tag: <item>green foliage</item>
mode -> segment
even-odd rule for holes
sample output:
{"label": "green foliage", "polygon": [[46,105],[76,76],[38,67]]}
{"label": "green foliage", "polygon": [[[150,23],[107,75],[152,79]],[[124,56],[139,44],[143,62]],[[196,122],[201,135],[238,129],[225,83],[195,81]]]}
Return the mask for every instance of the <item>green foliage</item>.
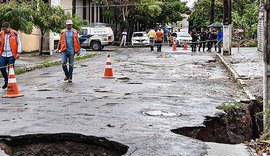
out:
{"label": "green foliage", "polygon": [[[247,38],[254,38],[256,35],[257,30],[258,10],[258,4],[256,0],[236,0],[238,1],[233,1],[232,6],[232,11],[233,29],[243,29],[244,31],[244,36]],[[195,5],[194,9],[191,14],[189,20],[190,21],[192,21],[194,26],[199,27],[206,27],[210,25],[209,20],[210,22],[210,9],[211,1],[207,0],[199,0]],[[215,11],[215,22],[222,22],[223,8],[223,0],[216,0]]]}
{"label": "green foliage", "polygon": [[[210,21],[210,13],[211,1],[207,0],[200,0],[200,1],[196,3],[194,9],[191,14],[189,18],[189,21],[193,22],[193,25],[197,27],[207,27],[211,24]],[[216,0],[215,5],[215,22],[222,22],[223,6],[223,0]]]}
{"label": "green foliage", "polygon": [[58,31],[65,26],[66,14],[65,16],[64,10],[63,10],[59,7],[52,7],[47,3],[46,3],[41,0],[34,0],[32,3],[31,7],[33,11],[32,14],[33,20],[33,24],[41,30],[41,34],[43,35],[49,30],[56,31],[56,32]]}
{"label": "green foliage", "polygon": [[25,3],[23,2],[20,3],[15,1],[13,1],[6,4],[0,4],[0,22],[8,22],[11,24],[11,28],[17,30],[19,30],[25,33],[30,34],[32,31],[33,25],[31,16],[32,12],[31,8]]}
{"label": "green foliage", "polygon": [[258,44],[256,40],[252,40],[250,41],[249,41],[245,43],[244,42],[244,47],[257,47],[257,43]]}
{"label": "green foliage", "polygon": [[218,109],[222,110],[226,112],[230,112],[242,107],[243,104],[238,102],[233,102],[235,103],[231,103],[225,104],[225,103],[218,106],[217,105],[217,109]]}
{"label": "green foliage", "polygon": [[[155,23],[160,23],[165,24],[170,22],[174,22],[182,20],[182,19],[181,13],[185,13],[189,12],[189,10],[185,5],[185,3],[183,3],[178,0],[161,0],[163,1],[155,0],[125,0],[120,3],[123,4],[137,4],[133,6],[110,7],[109,5],[108,7],[103,13],[104,17],[112,18],[115,22],[132,25],[138,22],[143,25],[147,26],[151,26],[157,24]],[[120,4],[119,1],[115,0],[109,1],[103,0],[102,3],[105,4],[117,5]]]}
{"label": "green foliage", "polygon": [[245,34],[243,35],[248,38],[254,38],[252,37],[256,36],[257,30],[258,10],[258,5],[257,3],[253,3],[252,0],[246,0],[250,2],[243,5],[242,7],[244,6],[245,8],[246,9],[242,10],[237,9],[233,10],[232,15],[234,26],[235,29],[243,29]]}

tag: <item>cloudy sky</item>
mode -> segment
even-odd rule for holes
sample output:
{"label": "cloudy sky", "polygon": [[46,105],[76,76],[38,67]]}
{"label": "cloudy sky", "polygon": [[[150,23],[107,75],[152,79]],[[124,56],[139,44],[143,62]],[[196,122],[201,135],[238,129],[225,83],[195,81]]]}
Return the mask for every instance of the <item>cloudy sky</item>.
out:
{"label": "cloudy sky", "polygon": [[180,0],[183,2],[187,2],[187,6],[191,8],[193,7],[196,0]]}

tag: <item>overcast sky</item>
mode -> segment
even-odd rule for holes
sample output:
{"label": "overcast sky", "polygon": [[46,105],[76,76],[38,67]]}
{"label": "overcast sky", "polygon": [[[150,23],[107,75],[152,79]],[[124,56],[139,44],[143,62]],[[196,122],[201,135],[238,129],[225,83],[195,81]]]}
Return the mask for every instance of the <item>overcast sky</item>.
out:
{"label": "overcast sky", "polygon": [[192,8],[194,6],[194,2],[197,0],[180,0],[183,2],[187,2],[187,6],[190,8]]}

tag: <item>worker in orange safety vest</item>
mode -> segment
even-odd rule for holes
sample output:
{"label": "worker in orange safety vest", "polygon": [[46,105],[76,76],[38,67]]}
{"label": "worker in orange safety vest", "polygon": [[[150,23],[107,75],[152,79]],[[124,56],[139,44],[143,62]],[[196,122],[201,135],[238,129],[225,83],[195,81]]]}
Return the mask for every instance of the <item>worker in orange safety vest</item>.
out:
{"label": "worker in orange safety vest", "polygon": [[22,51],[21,46],[21,42],[19,37],[18,32],[10,28],[10,24],[8,22],[4,22],[1,27],[2,29],[2,31],[0,33],[0,69],[5,81],[4,86],[3,84],[2,89],[6,89],[8,86],[8,79],[7,66],[11,64],[14,66],[15,60],[19,59],[19,53],[23,52]]}
{"label": "worker in orange safety vest", "polygon": [[[58,45],[58,49],[62,56],[62,67],[64,71],[65,75],[64,81],[72,82],[73,71],[74,65],[74,58],[75,54],[79,55],[80,53],[80,44],[77,30],[73,29],[72,27],[73,23],[72,20],[67,20],[66,23],[66,29],[65,29],[61,31],[60,40]],[[69,63],[67,66],[67,61],[69,61]],[[68,67],[69,65],[69,69]]]}

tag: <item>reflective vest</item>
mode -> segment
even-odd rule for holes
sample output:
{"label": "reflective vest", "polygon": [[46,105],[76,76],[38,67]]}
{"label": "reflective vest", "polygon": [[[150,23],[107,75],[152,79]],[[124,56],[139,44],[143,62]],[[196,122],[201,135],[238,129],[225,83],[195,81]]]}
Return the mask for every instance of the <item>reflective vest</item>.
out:
{"label": "reflective vest", "polygon": [[156,34],[156,41],[163,41],[163,32],[162,31],[158,31]]}
{"label": "reflective vest", "polygon": [[[18,44],[17,42],[18,32],[17,32],[13,30],[10,31],[9,39],[11,51],[14,57],[16,57],[18,54]],[[2,31],[0,33],[0,58],[2,55],[2,53],[4,49],[5,41],[6,43],[5,38],[5,33],[6,32]]]}
{"label": "reflective vest", "polygon": [[[60,36],[60,40],[59,43],[60,41],[60,46],[59,50],[62,52],[65,52],[67,49],[66,36],[66,32],[67,30],[66,29],[62,31]],[[75,52],[76,53],[80,51],[80,45],[78,37],[78,34],[76,30],[74,29],[72,29],[73,35],[74,50]]]}

